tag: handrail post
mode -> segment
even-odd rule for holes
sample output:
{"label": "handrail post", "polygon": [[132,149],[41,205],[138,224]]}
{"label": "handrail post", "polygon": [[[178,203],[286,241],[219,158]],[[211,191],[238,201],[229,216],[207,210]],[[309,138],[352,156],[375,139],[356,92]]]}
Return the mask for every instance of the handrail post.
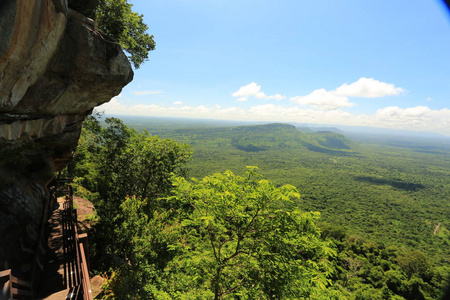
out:
{"label": "handrail post", "polygon": [[9,270],[9,287],[10,295],[10,299],[14,299],[13,296],[12,281],[12,270]]}
{"label": "handrail post", "polygon": [[84,234],[79,234],[79,242],[83,244],[84,252],[86,263],[88,270],[90,270],[89,254],[89,250],[88,237],[87,233],[82,233]]}
{"label": "handrail post", "polygon": [[[0,299],[18,299],[13,296],[22,296],[33,297],[33,289],[32,284],[26,281],[20,279],[14,276],[13,276],[11,268],[4,271],[0,271],[0,277],[6,277],[7,281],[4,283],[0,293]],[[12,285],[16,285],[15,287]]]}
{"label": "handrail post", "polygon": [[81,258],[81,267],[82,279],[83,295],[83,299],[87,300],[91,300],[93,299],[90,281],[89,272],[87,264],[87,262],[85,254],[85,250],[82,242],[79,243],[79,247]]}
{"label": "handrail post", "polygon": [[6,277],[7,279],[5,283],[3,285],[0,296],[2,299],[8,297],[9,299],[13,299],[12,286],[12,270],[10,269],[6,269],[8,270],[0,271],[0,277]]}

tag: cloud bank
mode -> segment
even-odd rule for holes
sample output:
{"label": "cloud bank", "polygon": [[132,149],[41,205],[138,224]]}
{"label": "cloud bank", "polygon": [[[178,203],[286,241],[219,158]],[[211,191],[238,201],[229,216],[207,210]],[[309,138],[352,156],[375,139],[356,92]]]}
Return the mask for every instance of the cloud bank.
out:
{"label": "cloud bank", "polygon": [[233,120],[279,122],[312,123],[318,124],[362,126],[436,132],[443,134],[450,135],[450,109],[433,110],[425,106],[419,106],[404,108],[392,106],[381,109],[372,114],[354,114],[340,110],[320,110],[296,106],[286,107],[269,103],[243,108],[236,106],[229,107],[198,105],[200,106],[176,105],[172,106],[146,105],[139,105],[127,106],[120,103],[116,97],[108,103],[102,105],[96,110],[104,111],[108,114],[120,114],[153,116],[178,117]]}
{"label": "cloud bank", "polygon": [[324,89],[318,89],[306,96],[298,96],[290,98],[291,101],[295,102],[304,106],[308,105],[313,108],[324,110],[335,110],[341,108],[354,106],[354,103],[350,103],[348,97],[341,96],[332,92],[329,92]]}

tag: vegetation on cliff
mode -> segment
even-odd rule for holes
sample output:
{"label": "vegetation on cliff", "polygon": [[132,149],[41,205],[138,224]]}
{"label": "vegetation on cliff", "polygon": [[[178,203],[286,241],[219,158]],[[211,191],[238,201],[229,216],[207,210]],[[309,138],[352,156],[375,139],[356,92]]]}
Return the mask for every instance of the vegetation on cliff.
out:
{"label": "vegetation on cliff", "polygon": [[139,68],[142,63],[148,60],[148,52],[155,49],[155,43],[153,39],[153,35],[147,34],[148,26],[144,22],[143,15],[137,13],[132,10],[132,5],[126,0],[98,0],[98,6],[93,9],[87,9],[84,13],[95,20],[96,28],[107,37],[116,42],[129,54],[129,59],[133,64],[135,68]]}

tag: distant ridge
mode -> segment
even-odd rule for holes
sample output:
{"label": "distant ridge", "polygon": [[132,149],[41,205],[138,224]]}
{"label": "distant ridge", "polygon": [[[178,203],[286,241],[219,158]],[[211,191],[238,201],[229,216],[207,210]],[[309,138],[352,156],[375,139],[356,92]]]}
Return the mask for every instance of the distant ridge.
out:
{"label": "distant ridge", "polygon": [[298,129],[294,126],[289,124],[275,123],[269,124],[233,127],[229,133],[231,140],[231,144],[237,149],[248,152],[255,152],[273,149],[294,148],[305,148],[311,151],[332,154],[350,154],[352,142],[342,134],[329,131],[325,131],[313,132],[315,131],[306,132]]}
{"label": "distant ridge", "polygon": [[345,133],[341,130],[335,127],[312,127],[311,130],[317,132],[333,132],[342,134]]}
{"label": "distant ridge", "polygon": [[[160,128],[161,124],[146,124],[145,118],[131,118],[125,118],[125,122],[139,130],[150,129],[148,125],[153,125],[152,134],[165,136],[167,132],[171,132],[170,136],[176,140],[188,143],[192,145],[199,143],[214,143],[214,141],[222,147],[227,145],[236,149],[247,152],[256,152],[280,149],[301,149],[328,154],[337,155],[354,155],[355,153],[352,149],[353,142],[342,134],[334,131],[341,131],[333,127],[317,127],[312,130],[306,127],[297,127],[291,124],[281,123],[275,123],[252,125],[242,125],[238,126],[234,123],[222,124],[219,122],[211,126],[205,126],[208,122],[202,123],[193,121],[190,125],[183,128],[183,123],[189,121],[184,119],[179,119],[177,123],[171,128]],[[166,119],[158,118],[154,118],[154,120],[167,122]],[[194,124],[200,125],[199,127],[191,126]],[[216,125],[223,125],[220,127]]]}
{"label": "distant ridge", "polygon": [[[262,121],[244,121],[230,120],[212,119],[190,118],[168,117],[143,116],[129,115],[119,115],[105,115],[105,117],[117,117],[121,119],[129,126],[139,130],[146,127],[170,129],[179,128],[197,128],[226,127],[256,125],[270,123]],[[449,136],[444,135],[434,132],[427,132],[375,127],[360,126],[338,125],[289,122],[300,130],[309,130],[314,132],[321,131],[330,131],[347,135],[362,134],[382,135],[406,137],[439,138],[445,140],[450,140]]]}

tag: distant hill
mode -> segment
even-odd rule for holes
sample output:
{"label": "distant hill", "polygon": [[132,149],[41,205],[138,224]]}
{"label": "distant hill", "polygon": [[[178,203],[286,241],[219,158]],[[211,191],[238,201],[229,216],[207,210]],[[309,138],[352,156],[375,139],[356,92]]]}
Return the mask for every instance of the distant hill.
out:
{"label": "distant hill", "polygon": [[[424,145],[432,144],[434,149],[424,149],[426,151],[434,151],[442,149],[447,150],[450,146],[450,137],[441,135],[437,133],[411,131],[369,127],[319,124],[303,123],[289,123],[296,126],[297,130],[309,134],[326,131],[342,134],[353,141],[360,143],[366,143],[385,144],[394,146],[424,148]],[[207,128],[215,128],[216,130],[227,131],[230,127],[266,124],[266,122],[218,120],[205,119],[158,117],[142,116],[124,116],[116,115],[121,119],[129,126],[141,131],[145,129],[151,129],[152,132],[163,136],[172,136],[173,131],[178,129],[183,130],[195,129],[195,131]],[[418,151],[422,151],[423,149],[418,149]],[[104,116],[109,118],[109,115]]]}
{"label": "distant hill", "polygon": [[120,118],[123,122],[129,126],[138,130],[149,129],[157,129],[161,131],[168,131],[176,129],[208,128],[226,127],[230,127],[247,125],[260,124],[261,122],[256,123],[254,122],[241,121],[219,120],[185,118],[163,117],[138,116],[122,115],[105,115],[105,117],[116,117]]}
{"label": "distant hill", "polygon": [[257,152],[269,150],[286,149],[296,149],[301,148],[312,151],[331,154],[336,154],[347,155],[352,154],[352,142],[347,138],[341,134],[328,131],[323,131],[317,132],[311,131],[307,133],[299,130],[293,125],[278,123],[271,124],[215,128],[178,129],[173,131],[172,138],[195,145],[195,144],[214,143],[231,146],[236,149],[247,152]]}
{"label": "distant hill", "polygon": [[272,149],[294,148],[305,147],[312,151],[330,153],[344,152],[351,149],[351,141],[342,135],[337,133],[326,131],[308,133],[299,131],[295,126],[287,124],[275,123],[271,124],[248,126],[244,126],[236,127],[232,129],[233,136],[232,141],[232,145],[238,149],[248,152],[254,152]]}
{"label": "distant hill", "polygon": [[311,127],[311,130],[315,132],[319,132],[324,131],[333,132],[342,134],[345,133],[341,130],[335,127]]}
{"label": "distant hill", "polygon": [[300,137],[301,133],[297,131],[293,125],[276,123],[272,124],[247,126],[241,126],[233,128],[232,132],[233,138],[232,136],[231,144],[238,149],[248,152],[254,152],[272,149],[289,148],[301,145],[302,140]]}
{"label": "distant hill", "polygon": [[350,140],[343,135],[341,134],[329,131],[320,131],[314,134],[310,134],[316,138],[318,143],[323,147],[334,149],[351,149],[350,144],[351,144]]}

